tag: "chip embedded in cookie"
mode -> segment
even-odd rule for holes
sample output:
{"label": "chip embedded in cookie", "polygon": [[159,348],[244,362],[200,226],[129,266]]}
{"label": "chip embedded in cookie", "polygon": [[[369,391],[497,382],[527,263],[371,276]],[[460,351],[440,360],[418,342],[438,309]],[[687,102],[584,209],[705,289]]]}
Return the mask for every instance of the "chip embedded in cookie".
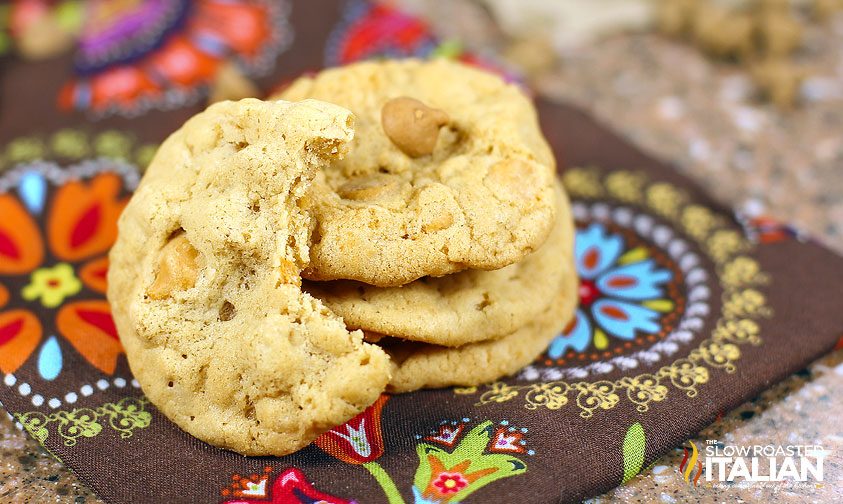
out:
{"label": "chip embedded in cookie", "polygon": [[557,180],[556,187],[556,220],[548,238],[540,248],[519,262],[495,271],[468,270],[436,278],[426,277],[399,287],[377,287],[354,281],[306,282],[304,288],[342,317],[348,326],[404,339],[445,346],[457,346],[507,336],[540,316],[555,299],[564,275],[576,276],[569,266],[573,256],[574,226],[567,196]]}
{"label": "chip embedded in cookie", "polygon": [[468,269],[494,270],[515,263],[539,248],[546,238],[555,218],[554,193],[555,161],[541,133],[533,106],[518,88],[485,71],[446,60],[362,62],[298,79],[277,96],[286,100],[317,98],[349,108],[357,117],[356,134],[346,158],[334,161],[317,177],[307,203],[317,223],[311,249],[311,262],[303,275],[314,280],[351,279],[378,286],[399,286],[425,276],[440,276]]}
{"label": "chip embedded in cookie", "polygon": [[324,431],[353,417],[378,398],[390,376],[388,357],[379,347],[363,342],[361,331],[348,332],[343,322],[316,299],[301,291],[300,272],[309,258],[308,242],[312,227],[311,215],[299,206],[317,169],[344,154],[353,135],[353,115],[342,107],[312,100],[294,103],[248,100],[218,103],[188,121],[162,145],[119,222],[119,237],[110,255],[108,299],[132,370],[149,399],[182,429],[207,442],[248,455],[283,455],[304,447]]}

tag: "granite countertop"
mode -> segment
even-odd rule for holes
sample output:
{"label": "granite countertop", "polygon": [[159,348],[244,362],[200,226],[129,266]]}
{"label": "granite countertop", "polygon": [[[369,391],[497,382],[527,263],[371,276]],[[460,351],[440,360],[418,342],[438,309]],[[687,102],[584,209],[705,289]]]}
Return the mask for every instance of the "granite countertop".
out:
{"label": "granite countertop", "polygon": [[[839,252],[843,250],[843,123],[843,16],[826,25],[808,29],[806,47],[797,57],[816,71],[803,87],[803,104],[788,112],[756,101],[747,74],[737,67],[711,62],[693,49],[653,34],[613,36],[562,56],[531,76],[531,83],[545,95],[583,107],[645,150],[674,163],[678,168],[707,187],[726,203],[791,221]],[[592,501],[653,502],[768,500],[843,502],[843,427],[838,420],[843,417],[843,350],[823,358],[720,419],[697,436],[699,443],[712,438],[730,444],[819,444],[833,453],[826,459],[825,482],[793,492],[783,487],[720,488],[687,485],[677,471],[684,452],[679,447],[627,484]],[[75,476],[3,417],[0,421],[0,502],[81,503],[100,502]],[[456,36],[481,50],[505,51],[508,43],[486,12],[470,1],[401,1],[428,18],[440,34]]]}

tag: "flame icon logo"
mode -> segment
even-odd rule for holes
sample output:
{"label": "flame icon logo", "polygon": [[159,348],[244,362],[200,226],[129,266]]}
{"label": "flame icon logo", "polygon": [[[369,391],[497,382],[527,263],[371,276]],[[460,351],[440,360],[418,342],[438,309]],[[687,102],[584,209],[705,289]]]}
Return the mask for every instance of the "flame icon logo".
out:
{"label": "flame icon logo", "polygon": [[[693,441],[690,441],[691,451],[683,447],[684,455],[682,462],[680,464],[679,469],[683,476],[685,481],[689,483],[693,483],[694,487],[698,485],[698,481],[703,472],[702,462],[698,460],[699,456],[699,452],[697,447]],[[696,465],[697,469],[696,474],[692,479],[690,479]]]}

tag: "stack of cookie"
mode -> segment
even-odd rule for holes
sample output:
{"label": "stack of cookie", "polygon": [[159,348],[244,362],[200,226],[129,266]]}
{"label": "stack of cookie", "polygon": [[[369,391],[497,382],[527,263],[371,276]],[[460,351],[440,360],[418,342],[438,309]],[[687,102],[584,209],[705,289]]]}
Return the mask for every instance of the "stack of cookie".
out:
{"label": "stack of cookie", "polygon": [[534,108],[516,87],[505,83],[496,76],[444,60],[430,62],[408,61],[368,62],[322,72],[316,76],[300,78],[273,99],[296,101],[309,98],[331,102],[352,110],[356,117],[356,135],[348,155],[317,175],[311,198],[316,224],[310,266],[304,272],[305,290],[324,302],[350,328],[363,330],[367,340],[382,346],[391,355],[392,376],[387,390],[397,392],[454,385],[474,385],[512,374],[536,358],[570,318],[575,307],[577,282],[573,260],[573,225],[566,195],[555,177],[555,161],[539,129]]}
{"label": "stack of cookie", "polygon": [[361,63],[299,79],[270,101],[220,102],[193,118],[163,144],[120,220],[118,240],[111,253],[108,298],[131,368],[150,400],[182,429],[212,444],[250,455],[289,453],[306,445],[322,432],[355,416],[385,391],[404,392],[429,387],[478,384],[512,374],[535,358],[573,315],[577,286],[573,263],[573,226],[566,196],[556,178],[554,159],[539,129],[535,111],[522,92],[493,75],[450,61]]}

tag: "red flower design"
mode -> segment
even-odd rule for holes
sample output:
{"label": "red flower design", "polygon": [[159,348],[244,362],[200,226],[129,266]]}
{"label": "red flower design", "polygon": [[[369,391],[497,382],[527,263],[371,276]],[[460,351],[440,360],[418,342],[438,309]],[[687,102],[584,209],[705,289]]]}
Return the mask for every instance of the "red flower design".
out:
{"label": "red flower design", "polygon": [[444,472],[439,474],[437,478],[433,483],[433,484],[443,495],[451,493],[457,493],[468,485],[468,481],[459,473]]}
{"label": "red flower design", "polygon": [[296,468],[288,468],[276,477],[270,489],[267,486],[272,469],[268,467],[264,471],[264,475],[252,475],[246,478],[238,475],[233,475],[234,484],[222,491],[223,496],[234,496],[234,499],[224,501],[225,504],[353,504],[353,501],[335,497],[317,490],[313,486],[302,471]]}
{"label": "red flower design", "polygon": [[347,463],[354,464],[362,464],[375,461],[383,455],[384,448],[381,424],[381,416],[382,410],[389,396],[384,394],[363,412],[342,425],[334,428],[318,437],[314,442],[319,448],[331,455]]}
{"label": "red flower design", "polygon": [[487,449],[491,452],[510,453],[525,453],[524,442],[524,433],[517,431],[511,431],[504,427],[500,427],[496,431]]}

